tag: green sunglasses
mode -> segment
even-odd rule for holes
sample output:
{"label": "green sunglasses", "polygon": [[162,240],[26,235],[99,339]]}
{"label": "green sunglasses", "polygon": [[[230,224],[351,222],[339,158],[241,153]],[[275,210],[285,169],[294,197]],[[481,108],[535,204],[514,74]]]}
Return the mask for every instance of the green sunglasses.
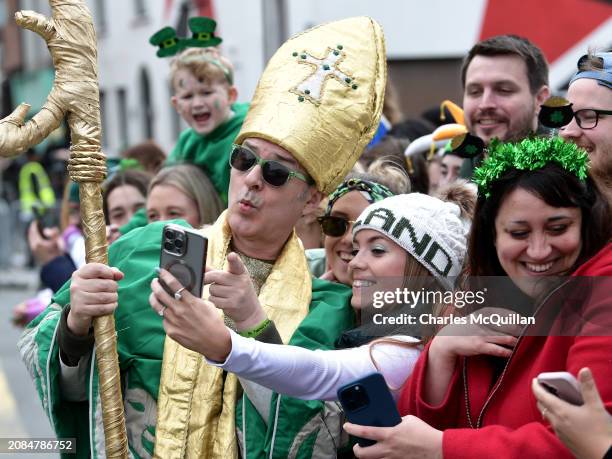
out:
{"label": "green sunglasses", "polygon": [[262,159],[249,149],[241,145],[233,144],[233,149],[230,158],[230,163],[231,167],[242,172],[246,172],[250,170],[256,165],[260,165],[262,170],[262,176],[265,182],[273,186],[278,187],[282,186],[288,182],[290,178],[295,177],[309,184],[313,181],[301,173],[292,170],[280,162],[273,160],[266,160]]}

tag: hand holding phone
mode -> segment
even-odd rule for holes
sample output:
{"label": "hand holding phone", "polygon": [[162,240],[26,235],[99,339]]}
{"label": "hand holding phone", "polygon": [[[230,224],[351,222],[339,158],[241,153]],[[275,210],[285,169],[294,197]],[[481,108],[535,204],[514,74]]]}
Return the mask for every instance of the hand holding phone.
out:
{"label": "hand holding phone", "polygon": [[[188,291],[198,298],[202,297],[202,291],[207,251],[207,239],[197,231],[175,224],[168,224],[163,227],[160,258],[160,267],[170,272],[181,284]],[[176,292],[167,292],[172,296]]]}
{"label": "hand holding phone", "polygon": [[33,215],[36,222],[38,232],[40,236],[44,239],[49,239],[49,236],[43,231],[47,228],[55,228],[59,227],[59,219],[57,214],[54,209],[48,209],[42,208],[37,205],[32,205],[32,211]]}
{"label": "hand holding phone", "polygon": [[[348,421],[354,424],[378,427],[394,427],[402,422],[394,400],[381,373],[374,373],[337,389],[338,398],[343,408]],[[374,445],[375,441],[358,437],[356,442],[363,447]]]}
{"label": "hand holding phone", "polygon": [[584,402],[580,389],[579,383],[573,375],[567,372],[547,372],[543,373],[540,373],[537,378],[538,383],[544,387],[549,392],[567,402],[579,406],[584,404]]}

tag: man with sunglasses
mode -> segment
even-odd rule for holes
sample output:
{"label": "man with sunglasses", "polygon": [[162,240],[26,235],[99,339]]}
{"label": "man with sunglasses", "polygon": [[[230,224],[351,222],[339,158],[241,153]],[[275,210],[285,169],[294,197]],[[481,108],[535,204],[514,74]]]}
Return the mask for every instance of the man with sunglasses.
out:
{"label": "man with sunglasses", "polygon": [[[122,376],[130,452],[136,457],[174,457],[227,458],[238,457],[238,435],[242,457],[263,457],[273,450],[277,458],[291,455],[329,457],[334,454],[342,428],[337,416],[330,415],[322,402],[282,398],[207,364],[198,352],[202,304],[206,300],[224,312],[227,323],[244,336],[318,349],[332,348],[337,337],[355,322],[350,305],[350,288],[310,277],[304,251],[293,228],[304,211],[317,204],[343,180],[376,131],[381,116],[386,76],[385,42],[379,24],[363,16],[330,23],[290,38],[273,56],[262,75],[244,123],[232,149],[228,207],[213,226],[202,231],[209,238],[203,298],[192,295],[168,271],[157,271],[163,222],[136,229],[115,242],[109,249],[109,266],[90,263],[78,271],[21,339],[22,356],[38,386],[45,388],[41,396],[59,436],[77,438],[82,455],[102,455],[104,440],[99,408],[98,375],[92,354],[93,336],[90,327],[94,316],[114,314]],[[77,414],[74,402],[90,401]],[[39,368],[44,360],[49,372]],[[91,420],[79,424],[76,419]]]}
{"label": "man with sunglasses", "polygon": [[[332,349],[336,338],[354,323],[348,301],[350,297],[347,287],[311,278],[302,246],[293,230],[301,215],[314,209],[343,180],[375,133],[380,118],[385,82],[385,55],[380,26],[368,18],[354,18],[322,26],[291,39],[273,56],[260,80],[245,121],[232,149],[228,209],[210,231],[207,265],[215,269],[206,272],[205,281],[210,285],[208,301],[223,310],[226,319],[241,335],[317,349]],[[327,456],[339,443],[341,428],[336,407],[327,408],[324,402],[309,402],[287,399],[244,380],[239,385],[235,377],[205,364],[200,354],[201,367],[187,376],[174,371],[192,360],[200,342],[201,299],[188,296],[176,302],[154,279],[150,304],[158,312],[165,304],[164,323],[167,335],[163,362],[159,405],[164,406],[174,400],[173,388],[189,382],[197,387],[179,418],[194,412],[199,413],[189,431],[208,430],[204,451],[219,451],[224,458],[237,447],[234,432],[236,428],[243,457],[259,457],[272,451],[276,457],[289,456],[299,449],[302,456]],[[175,448],[177,408],[158,417],[156,453],[163,457]],[[159,280],[168,285],[171,293],[181,287],[168,273],[161,272]],[[314,433],[316,441],[305,447],[300,439]],[[187,446],[198,437],[184,439]]]}
{"label": "man with sunglasses", "polygon": [[575,143],[587,151],[591,160],[591,169],[595,178],[602,184],[602,190],[612,195],[612,52],[602,52],[583,56],[578,62],[578,71],[571,79],[567,95],[574,115],[570,122],[560,129],[560,135],[565,139]]}

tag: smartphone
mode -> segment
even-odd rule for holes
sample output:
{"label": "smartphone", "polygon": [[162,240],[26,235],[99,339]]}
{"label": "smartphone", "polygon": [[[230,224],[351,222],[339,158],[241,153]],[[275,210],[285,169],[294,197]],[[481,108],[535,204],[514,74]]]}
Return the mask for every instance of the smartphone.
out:
{"label": "smartphone", "polygon": [[47,228],[59,227],[59,217],[57,213],[56,209],[50,209],[41,207],[37,205],[32,205],[32,213],[34,216],[37,225],[37,229],[41,237],[45,239],[48,239],[43,230]]}
{"label": "smartphone", "polygon": [[[392,427],[400,423],[401,419],[394,400],[381,373],[374,373],[348,384],[338,389],[338,398],[344,410],[347,420],[354,424],[379,427]],[[377,442],[357,437],[358,444],[363,447],[370,446]]]}
{"label": "smartphone", "polygon": [[579,383],[573,375],[567,372],[545,372],[538,375],[537,380],[547,391],[569,403],[580,406],[584,403],[580,390]]}
{"label": "smartphone", "polygon": [[[162,234],[160,261],[160,267],[170,272],[181,284],[187,290],[199,298],[202,296],[202,292],[207,252],[208,239],[196,231],[176,224],[166,224],[163,229]],[[167,292],[172,295],[175,292]]]}

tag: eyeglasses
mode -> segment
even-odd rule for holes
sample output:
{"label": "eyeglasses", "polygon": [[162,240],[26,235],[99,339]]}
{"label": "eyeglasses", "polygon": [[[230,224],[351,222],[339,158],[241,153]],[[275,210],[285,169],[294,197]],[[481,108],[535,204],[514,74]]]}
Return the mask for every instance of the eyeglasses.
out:
{"label": "eyeglasses", "polygon": [[250,170],[256,165],[260,165],[262,169],[262,175],[265,182],[273,186],[278,187],[282,186],[288,182],[291,177],[295,177],[309,184],[312,182],[304,175],[298,172],[291,170],[283,164],[274,160],[266,160],[262,159],[249,149],[243,146],[234,144],[230,159],[230,166],[235,169],[245,173]]}
{"label": "eyeglasses", "polygon": [[586,109],[582,109],[574,112],[573,116],[574,116],[578,125],[581,129],[592,129],[596,127],[598,123],[600,115],[612,115],[612,110]]}
{"label": "eyeglasses", "polygon": [[344,235],[352,224],[356,223],[355,222],[342,217],[334,216],[322,216],[317,218],[317,220],[321,226],[323,233],[328,236],[335,237],[339,237]]}

